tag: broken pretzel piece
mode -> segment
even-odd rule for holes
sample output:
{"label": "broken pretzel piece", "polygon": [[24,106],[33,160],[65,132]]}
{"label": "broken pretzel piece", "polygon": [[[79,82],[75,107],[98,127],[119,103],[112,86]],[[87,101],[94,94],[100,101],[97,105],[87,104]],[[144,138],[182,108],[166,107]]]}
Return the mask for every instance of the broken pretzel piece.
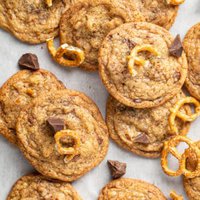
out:
{"label": "broken pretzel piece", "polygon": [[151,53],[156,56],[160,55],[159,54],[155,48],[151,45],[137,45],[139,46],[135,46],[128,57],[127,57],[129,61],[128,62],[128,67],[129,71],[132,76],[136,76],[137,75],[137,71],[134,68],[135,64],[140,66],[144,66],[147,62],[143,59],[144,58],[138,57],[138,53],[143,51],[147,51]]}
{"label": "broken pretzel piece", "polygon": [[49,52],[55,61],[61,65],[69,67],[74,67],[79,66],[84,62],[85,58],[84,51],[76,47],[65,44],[61,45],[57,50],[54,45],[53,38],[47,40],[47,47],[49,51]]}
{"label": "broken pretzel piece", "polygon": [[[163,170],[167,175],[172,176],[178,176],[182,175],[182,174],[188,178],[192,178],[196,177],[200,175],[200,150],[197,145],[198,144],[194,142],[185,136],[183,136],[179,135],[164,143],[164,147],[161,156],[161,165]],[[186,161],[189,156],[189,153],[187,152],[191,152],[191,151],[196,154],[197,160],[197,165],[195,170],[193,171],[188,170],[186,166]],[[178,170],[174,171],[168,168],[168,156],[169,154],[173,155],[178,160],[179,164]],[[177,149],[177,146],[182,142],[186,143],[189,147],[183,154],[180,154]]]}
{"label": "broken pretzel piece", "polygon": [[57,150],[60,155],[68,155],[73,157],[78,154],[80,145],[80,138],[78,134],[74,131],[68,130],[64,130],[57,132],[54,137],[55,138]]}
{"label": "broken pretzel piece", "polygon": [[[178,129],[177,129],[175,121],[176,117],[180,118],[181,119],[185,122],[191,122],[195,120],[196,118],[200,116],[200,102],[198,102],[195,98],[191,97],[185,97],[177,102],[174,107],[170,109],[171,115],[170,113],[169,119],[169,123],[170,129],[171,129],[173,133],[177,134],[178,133]],[[179,111],[185,104],[194,104],[196,106],[194,114],[190,115],[185,114]]]}

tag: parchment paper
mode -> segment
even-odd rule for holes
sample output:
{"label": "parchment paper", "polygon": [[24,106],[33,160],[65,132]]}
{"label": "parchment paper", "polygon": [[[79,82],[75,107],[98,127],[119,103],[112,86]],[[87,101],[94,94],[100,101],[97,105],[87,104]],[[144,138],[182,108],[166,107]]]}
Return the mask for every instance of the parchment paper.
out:
{"label": "parchment paper", "polygon": [[[85,93],[89,96],[96,102],[105,117],[105,108],[107,96],[107,93],[99,78],[98,73],[90,73],[77,69],[70,70],[57,65],[52,60],[47,51],[45,44],[34,46],[25,44],[17,40],[5,31],[0,30],[0,86],[13,74],[18,71],[17,61],[22,54],[28,52],[37,53],[41,67],[49,70],[65,83],[67,87],[81,91]],[[182,184],[182,178],[172,178],[167,176],[162,172],[159,159],[148,159],[137,156],[123,150],[116,145],[111,141],[108,154],[104,161],[99,166],[77,181],[73,183],[74,186],[78,191],[84,200],[97,200],[100,189],[110,180],[110,176],[106,161],[109,159],[119,160],[127,163],[127,172],[125,177],[142,179],[158,186],[168,198],[171,189],[176,190],[178,194],[183,194],[185,199],[187,199],[184,192]],[[18,149],[14,146],[10,144],[2,137],[0,137],[0,200],[5,200],[7,195],[15,181],[23,175],[34,170],[28,163]],[[180,32],[182,38],[190,27],[200,21],[200,0],[187,0],[180,8],[178,16],[174,25],[171,31],[174,36]],[[200,118],[192,124],[189,135],[192,139],[200,139]]]}

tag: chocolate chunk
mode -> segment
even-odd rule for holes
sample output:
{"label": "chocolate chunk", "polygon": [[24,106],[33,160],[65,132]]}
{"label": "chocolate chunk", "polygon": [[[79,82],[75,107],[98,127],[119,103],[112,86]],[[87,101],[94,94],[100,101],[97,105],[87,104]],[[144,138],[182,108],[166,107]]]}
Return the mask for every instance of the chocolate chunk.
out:
{"label": "chocolate chunk", "polygon": [[180,80],[181,76],[181,73],[179,72],[175,72],[173,78],[174,76],[174,78],[176,82]]}
{"label": "chocolate chunk", "polygon": [[137,44],[129,39],[123,39],[123,42],[126,43],[129,48],[129,49],[133,49],[136,45]]}
{"label": "chocolate chunk", "polygon": [[51,117],[52,118],[48,118],[47,121],[48,124],[54,132],[55,133],[59,131],[64,130],[65,127],[64,120],[59,118]]}
{"label": "chocolate chunk", "polygon": [[103,139],[99,137],[97,139],[99,145],[101,145],[103,143]]}
{"label": "chocolate chunk", "polygon": [[183,48],[181,40],[180,35],[177,35],[169,49],[169,53],[170,55],[178,58],[182,56]]}
{"label": "chocolate chunk", "polygon": [[38,70],[40,68],[39,65],[38,59],[36,55],[34,54],[29,53],[22,55],[18,62],[19,66],[22,68],[32,70]]}
{"label": "chocolate chunk", "polygon": [[145,144],[149,144],[150,142],[146,134],[142,133],[138,135],[134,140],[135,143]]}
{"label": "chocolate chunk", "polygon": [[122,177],[126,172],[126,163],[122,163],[118,161],[116,161],[108,160],[107,162],[111,172],[112,178],[115,179]]}

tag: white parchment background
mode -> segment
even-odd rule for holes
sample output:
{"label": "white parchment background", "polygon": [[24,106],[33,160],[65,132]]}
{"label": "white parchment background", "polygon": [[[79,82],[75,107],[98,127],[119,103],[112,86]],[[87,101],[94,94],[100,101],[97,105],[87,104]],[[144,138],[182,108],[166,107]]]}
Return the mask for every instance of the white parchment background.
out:
{"label": "white parchment background", "polygon": [[[67,87],[84,92],[96,102],[105,117],[105,108],[107,96],[107,93],[99,78],[98,73],[90,73],[77,69],[69,70],[55,64],[51,59],[46,49],[45,44],[33,46],[22,43],[6,32],[0,30],[0,86],[13,74],[18,71],[17,61],[22,54],[28,52],[37,53],[41,67],[49,70],[65,83]],[[122,150],[112,142],[111,142],[108,154],[104,161],[96,168],[73,184],[84,200],[96,200],[100,190],[110,179],[109,171],[106,163],[107,159],[114,159],[128,163],[125,177],[142,179],[157,185],[164,193],[168,197],[170,190],[174,189],[179,193],[184,195],[184,199],[187,199],[184,192],[181,178],[172,178],[168,177],[162,172],[159,159],[154,160],[142,158]],[[23,175],[34,170],[28,163],[18,149],[7,142],[4,138],[0,137],[0,200],[5,200],[8,193],[15,181]],[[182,38],[190,27],[200,21],[200,0],[187,0],[180,8],[177,19],[171,31],[174,36],[180,32]],[[192,124],[189,136],[194,139],[200,139],[200,119]]]}

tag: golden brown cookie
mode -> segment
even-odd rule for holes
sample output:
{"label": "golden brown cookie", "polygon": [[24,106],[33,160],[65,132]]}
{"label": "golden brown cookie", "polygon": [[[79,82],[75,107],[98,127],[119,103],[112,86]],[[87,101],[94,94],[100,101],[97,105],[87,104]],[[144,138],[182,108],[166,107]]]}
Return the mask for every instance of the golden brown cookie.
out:
{"label": "golden brown cookie", "polygon": [[106,185],[102,190],[98,199],[99,200],[129,200],[127,199],[134,200],[142,200],[140,199],[149,200],[166,200],[166,199],[162,192],[155,186],[151,184],[144,181],[134,179],[122,178],[123,179],[118,179],[111,182]]}
{"label": "golden brown cookie", "polygon": [[[187,61],[184,51],[181,57],[178,58],[170,55],[169,50],[173,42],[173,38],[169,32],[163,28],[156,25],[144,22],[139,22],[137,23],[126,23],[115,29],[110,32],[105,39],[101,47],[99,55],[99,69],[101,78],[109,93],[115,98],[123,104],[131,107],[140,108],[144,108],[155,107],[161,105],[170,99],[178,93],[182,87],[187,75]],[[143,66],[138,64],[141,59],[144,63]],[[131,73],[130,68],[131,66],[135,74]],[[134,57],[135,51],[140,51]],[[130,63],[134,58],[134,61],[131,65]],[[141,51],[138,49],[145,49]]]}
{"label": "golden brown cookie", "polygon": [[[186,192],[189,199],[190,200],[199,200],[200,196],[200,177],[192,178],[191,179],[189,178],[184,177],[184,187]],[[193,154],[191,154],[188,158],[187,162],[187,166],[189,170],[195,170],[196,164],[197,166],[196,160],[196,156]],[[200,141],[198,142],[197,143],[200,149]]]}
{"label": "golden brown cookie", "polygon": [[16,123],[18,116],[20,112],[30,101],[36,97],[41,94],[46,94],[51,91],[55,91],[66,88],[64,86],[51,72],[42,69],[37,71],[23,70],[20,71],[14,75],[7,81],[3,85],[0,90],[0,134],[7,138],[11,142],[15,144],[17,143],[16,132]]}
{"label": "golden brown cookie", "polygon": [[[79,178],[99,164],[104,158],[107,152],[108,146],[108,133],[106,125],[99,110],[91,100],[83,94],[79,92],[67,90],[63,90],[58,92],[47,95],[45,97],[41,96],[31,102],[20,114],[17,125],[17,134],[21,149],[25,156],[36,169],[42,174],[49,177],[65,181],[73,181]],[[63,129],[55,134],[52,130],[52,118],[56,118],[64,123]],[[60,137],[63,132],[69,135],[64,135]]]}
{"label": "golden brown cookie", "polygon": [[52,6],[48,7],[45,0],[0,0],[0,27],[5,29],[10,32],[16,37],[20,40],[29,43],[35,44],[45,42],[49,38],[54,37],[58,35],[58,28],[60,19],[62,14],[65,10],[71,3],[71,0],[54,0]]}
{"label": "golden brown cookie", "polygon": [[178,11],[178,6],[171,5],[167,4],[167,1],[165,0],[132,0],[135,4],[138,9],[145,18],[147,22],[153,23],[163,27],[167,29],[171,29],[170,28],[173,24],[176,18]]}
{"label": "golden brown cookie", "polygon": [[[175,104],[179,99],[186,96],[181,92],[172,99],[161,106],[155,108],[143,109],[136,109],[129,107],[123,105],[113,98],[111,97],[108,98],[107,107],[107,115],[106,120],[109,131],[110,137],[120,146],[138,155],[150,158],[155,158],[160,156],[163,147],[163,143],[173,135],[173,133],[170,129],[168,119],[169,121],[170,110]],[[176,121],[180,131],[180,133],[185,134],[189,131],[189,124],[179,120]],[[185,112],[190,113],[190,108],[185,106]]]}
{"label": "golden brown cookie", "polygon": [[83,50],[84,50],[86,58],[84,63],[79,67],[89,70],[98,70],[98,51],[101,44],[104,38],[109,32],[109,31],[126,22],[137,21],[143,21],[143,18],[134,5],[131,0],[80,0],[69,8],[61,18],[60,29],[60,40],[62,44],[66,43],[70,45],[78,47]]}
{"label": "golden brown cookie", "polygon": [[186,54],[188,61],[188,75],[185,84],[191,95],[200,100],[200,61],[199,57],[200,53],[200,23],[197,24],[191,28],[185,37],[183,44]]}
{"label": "golden brown cookie", "polygon": [[68,183],[61,182],[53,180],[49,180],[42,176],[43,175],[30,174],[20,178],[14,185],[7,198],[7,200],[38,200],[42,199],[49,200],[81,200],[81,198],[79,195],[72,186]]}

